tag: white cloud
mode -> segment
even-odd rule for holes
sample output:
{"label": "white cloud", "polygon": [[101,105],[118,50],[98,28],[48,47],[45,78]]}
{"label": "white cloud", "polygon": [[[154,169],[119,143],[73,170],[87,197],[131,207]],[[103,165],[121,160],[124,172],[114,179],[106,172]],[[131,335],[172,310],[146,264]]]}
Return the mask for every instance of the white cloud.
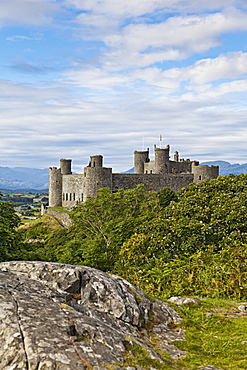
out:
{"label": "white cloud", "polygon": [[[228,104],[233,104],[236,106],[241,107],[241,101],[242,99],[239,93],[243,93],[247,92],[247,80],[238,80],[219,84],[216,88],[210,85],[205,85],[197,87],[198,86],[191,86],[191,90],[195,91],[193,92],[182,95],[182,99],[189,100],[197,100],[201,101],[207,99],[211,99],[213,104],[215,104],[214,98],[220,98],[221,105]],[[231,94],[233,96],[231,99]]]}
{"label": "white cloud", "polygon": [[15,42],[22,41],[38,41],[42,40],[43,36],[42,34],[35,34],[37,35],[29,36],[17,35],[6,37],[6,40],[9,41]]}
{"label": "white cloud", "polygon": [[37,26],[50,23],[52,20],[52,15],[55,11],[59,11],[58,4],[51,0],[2,0],[0,5],[1,9],[0,14],[0,26],[3,26],[11,24],[19,25],[22,24],[28,25]]}
{"label": "white cloud", "polygon": [[203,84],[224,79],[231,79],[238,78],[244,74],[247,74],[247,53],[241,52],[231,52],[212,59],[210,58],[197,61],[194,65],[184,68],[177,68],[168,70],[164,72],[164,75],[170,78],[173,78],[180,81],[189,81],[193,84]]}
{"label": "white cloud", "polygon": [[220,44],[220,36],[225,33],[237,31],[247,31],[247,14],[236,10],[231,12],[219,13],[200,16],[191,16],[183,17],[179,16],[170,18],[164,22],[152,24],[132,24],[125,27],[117,34],[105,36],[104,40],[105,44],[109,47],[109,51],[104,54],[104,61],[107,66],[118,68],[124,68],[128,66],[137,66],[141,67],[168,60],[181,60],[195,53],[204,52]]}
{"label": "white cloud", "polygon": [[168,12],[187,12],[211,10],[215,10],[224,8],[235,5],[242,6],[246,5],[245,0],[186,0],[188,1],[180,0],[122,0],[118,1],[106,0],[65,0],[64,3],[68,6],[73,6],[79,10],[99,14],[106,14],[110,17],[122,18],[137,17],[153,12],[161,10]]}

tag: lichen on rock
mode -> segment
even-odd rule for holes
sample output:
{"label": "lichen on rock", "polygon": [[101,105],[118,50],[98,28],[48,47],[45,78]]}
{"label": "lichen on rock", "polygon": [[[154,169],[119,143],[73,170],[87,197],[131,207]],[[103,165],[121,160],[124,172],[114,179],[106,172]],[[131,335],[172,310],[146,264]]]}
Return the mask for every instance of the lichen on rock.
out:
{"label": "lichen on rock", "polygon": [[[155,335],[160,343],[160,349],[169,353],[172,358],[177,358],[184,354],[171,343],[185,338],[182,330],[172,330],[173,325],[179,325],[181,318],[167,303],[154,299],[150,300],[144,292],[117,276],[107,274],[89,267],[43,262],[35,262],[17,261],[19,262],[0,262],[0,370],[21,369],[71,369],[106,369],[105,365],[123,364],[126,350],[126,343],[142,346],[149,353],[149,357],[164,362],[151,343],[150,335]],[[154,319],[150,326],[150,317]]]}

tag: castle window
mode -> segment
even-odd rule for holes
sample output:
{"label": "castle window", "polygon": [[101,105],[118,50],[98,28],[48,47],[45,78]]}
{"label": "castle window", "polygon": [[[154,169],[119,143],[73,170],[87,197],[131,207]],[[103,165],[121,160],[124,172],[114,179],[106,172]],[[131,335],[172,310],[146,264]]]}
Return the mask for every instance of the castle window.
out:
{"label": "castle window", "polygon": [[66,201],[68,201],[68,193],[66,193]]}
{"label": "castle window", "polygon": [[150,170],[150,174],[152,174],[152,170]]}
{"label": "castle window", "polygon": [[146,169],[146,174],[148,174],[148,171]]}
{"label": "castle window", "polygon": [[93,163],[93,167],[95,167],[95,160]]}
{"label": "castle window", "polygon": [[83,203],[83,192],[81,195],[81,200]]}
{"label": "castle window", "polygon": [[199,176],[199,180],[202,180],[202,176]]}
{"label": "castle window", "polygon": [[73,199],[75,202],[75,193],[73,193]]}
{"label": "castle window", "polygon": [[72,194],[70,192],[70,202],[72,199]]}

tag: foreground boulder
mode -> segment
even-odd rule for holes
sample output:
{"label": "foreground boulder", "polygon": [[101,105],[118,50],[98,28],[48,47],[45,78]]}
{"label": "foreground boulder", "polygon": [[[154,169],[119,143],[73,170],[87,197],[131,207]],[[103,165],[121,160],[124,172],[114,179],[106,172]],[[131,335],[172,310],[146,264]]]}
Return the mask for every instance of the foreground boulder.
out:
{"label": "foreground boulder", "polygon": [[[124,359],[127,350],[131,352],[131,347],[137,345],[143,347],[147,352],[149,357],[163,363],[164,361],[156,351],[157,342],[160,350],[168,352],[171,358],[176,359],[184,353],[171,344],[174,340],[184,340],[183,332],[177,326],[181,322],[181,318],[168,304],[158,300],[149,298],[140,290],[126,281],[116,276],[107,274],[92,268],[86,267],[43,262],[29,262],[19,261],[0,263],[0,369],[8,370],[15,369],[71,369],[106,369],[106,365],[112,365],[118,369],[125,368]],[[156,348],[152,345],[155,337]]]}

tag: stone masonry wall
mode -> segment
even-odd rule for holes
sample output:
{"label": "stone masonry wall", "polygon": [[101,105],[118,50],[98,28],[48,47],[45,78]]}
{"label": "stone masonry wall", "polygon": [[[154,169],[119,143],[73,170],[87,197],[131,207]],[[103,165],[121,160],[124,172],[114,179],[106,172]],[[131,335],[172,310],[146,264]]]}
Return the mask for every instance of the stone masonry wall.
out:
{"label": "stone masonry wall", "polygon": [[44,212],[44,213],[53,217],[64,227],[68,227],[71,226],[72,223],[68,213],[61,212],[54,210],[50,208],[46,208]]}
{"label": "stone masonry wall", "polygon": [[194,175],[194,181],[195,183],[199,183],[204,180],[209,179],[213,179],[218,177],[219,175],[219,167],[217,166],[197,165],[199,166],[193,165],[192,167],[192,171]]}
{"label": "stone masonry wall", "polygon": [[65,175],[63,176],[62,197],[62,203],[63,207],[67,207],[69,208],[73,206],[78,202],[83,201],[83,195],[84,175],[82,174],[77,175],[73,174],[75,175]]}
{"label": "stone masonry wall", "polygon": [[148,176],[144,174],[112,174],[112,190],[115,191],[119,189],[131,189],[135,188],[139,184],[144,184],[146,190],[151,191],[151,190],[158,191],[165,187],[170,187],[172,190],[177,191],[193,182],[193,174],[169,174],[165,175],[155,174]]}

